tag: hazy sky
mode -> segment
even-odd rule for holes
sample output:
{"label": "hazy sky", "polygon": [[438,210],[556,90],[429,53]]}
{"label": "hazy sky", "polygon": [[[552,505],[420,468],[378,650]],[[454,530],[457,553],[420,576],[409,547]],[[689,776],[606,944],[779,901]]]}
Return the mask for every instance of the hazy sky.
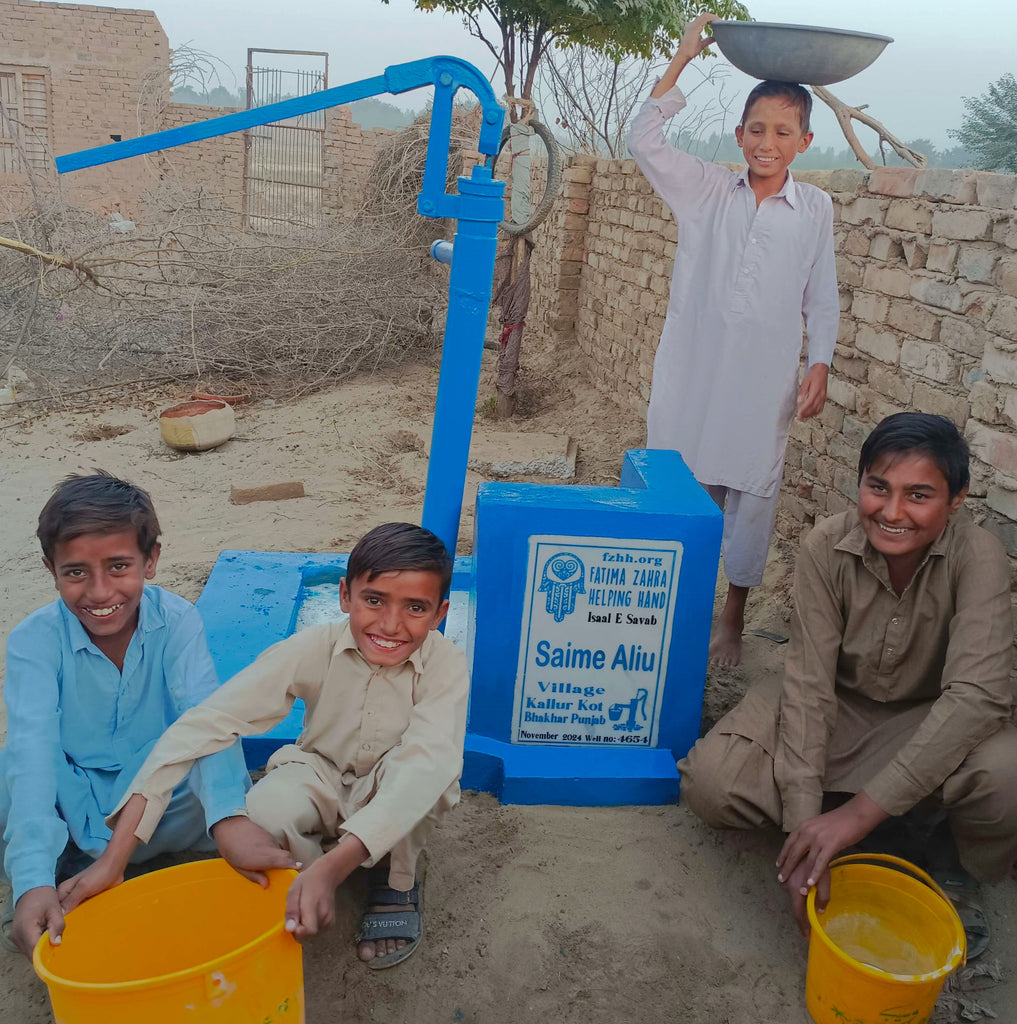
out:
{"label": "hazy sky", "polygon": [[[978,95],[1005,72],[1017,72],[1017,5],[1011,0],[984,0],[976,5],[960,0],[824,0],[746,0],[751,14],[758,21],[814,24],[886,34],[895,40],[868,70],[830,89],[849,104],[868,104],[870,113],[903,139],[926,137],[941,147],[951,145],[945,129],[960,126],[963,110],[961,97]],[[238,83],[242,83],[247,47],[328,51],[330,60],[329,85],[337,85],[377,75],[388,65],[442,53],[464,57],[490,75],[495,61],[484,45],[468,35],[457,17],[415,11],[411,0],[329,0],[164,0],[154,6],[172,47],[187,43],[218,56],[234,69]],[[844,140],[829,109],[817,102],[816,145],[841,147]],[[733,70],[727,88],[743,96],[755,81]],[[424,94],[412,93],[398,99],[382,96],[404,106],[423,106]],[[870,145],[875,137],[865,128],[858,129],[864,143]]]}

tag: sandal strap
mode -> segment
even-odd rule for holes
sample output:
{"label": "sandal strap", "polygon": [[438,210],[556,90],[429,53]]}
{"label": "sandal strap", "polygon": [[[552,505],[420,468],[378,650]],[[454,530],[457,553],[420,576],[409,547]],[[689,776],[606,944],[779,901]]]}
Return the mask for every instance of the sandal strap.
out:
{"label": "sandal strap", "polygon": [[379,912],[368,912],[364,914],[356,938],[357,942],[374,941],[382,939],[403,939],[410,942],[418,941],[422,934],[420,913],[416,910],[385,913]]}
{"label": "sandal strap", "polygon": [[419,903],[419,884],[415,884],[410,890],[404,891],[394,890],[386,885],[372,886],[369,893],[369,903],[377,905],[395,905],[404,906]]}

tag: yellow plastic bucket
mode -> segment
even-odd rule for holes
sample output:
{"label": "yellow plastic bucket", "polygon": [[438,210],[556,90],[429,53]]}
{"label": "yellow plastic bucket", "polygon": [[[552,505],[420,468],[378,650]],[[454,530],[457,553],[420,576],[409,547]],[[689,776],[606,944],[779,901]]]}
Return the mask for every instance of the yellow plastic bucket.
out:
{"label": "yellow plastic bucket", "polygon": [[889,855],[859,855],[840,858],[831,863],[831,900],[822,915],[816,912],[814,888],[806,901],[811,930],[806,986],[807,1009],[816,1024],[923,1024],[928,1020],[946,977],[964,963],[966,952],[965,934],[959,916],[947,896],[925,872],[906,861]]}
{"label": "yellow plastic bucket", "polygon": [[302,1024],[305,1020],[301,947],[284,928],[285,900],[294,871],[268,871],[270,886],[263,890],[218,859],[184,864],[137,877],[82,904],[67,916],[63,942],[53,947],[45,933],[34,950],[34,969],[48,986],[56,1024]]}

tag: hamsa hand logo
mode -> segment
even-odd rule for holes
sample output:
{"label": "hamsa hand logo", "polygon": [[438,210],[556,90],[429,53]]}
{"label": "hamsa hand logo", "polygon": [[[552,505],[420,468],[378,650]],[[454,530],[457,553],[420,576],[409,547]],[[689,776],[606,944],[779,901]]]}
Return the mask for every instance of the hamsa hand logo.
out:
{"label": "hamsa hand logo", "polygon": [[585,593],[585,571],[583,563],[575,554],[568,552],[559,552],[548,559],[544,567],[539,591],[546,593],[546,611],[554,616],[556,622],[562,622],[566,616],[575,610],[576,594]]}

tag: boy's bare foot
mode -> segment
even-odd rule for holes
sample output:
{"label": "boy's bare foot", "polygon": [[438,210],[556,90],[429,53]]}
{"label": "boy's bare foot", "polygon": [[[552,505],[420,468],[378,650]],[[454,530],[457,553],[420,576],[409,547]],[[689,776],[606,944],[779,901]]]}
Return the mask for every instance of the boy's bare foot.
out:
{"label": "boy's bare foot", "polygon": [[722,620],[718,621],[711,635],[711,640],[709,648],[709,659],[710,663],[719,667],[726,668],[737,666],[740,662],[742,650],[742,631],[740,627],[733,627]]}
{"label": "boy's bare foot", "polygon": [[744,614],[749,588],[729,584],[728,593],[724,608],[712,631],[709,653],[710,662],[719,667],[727,668],[737,666],[740,662],[742,650],[742,634],[744,627]]}

